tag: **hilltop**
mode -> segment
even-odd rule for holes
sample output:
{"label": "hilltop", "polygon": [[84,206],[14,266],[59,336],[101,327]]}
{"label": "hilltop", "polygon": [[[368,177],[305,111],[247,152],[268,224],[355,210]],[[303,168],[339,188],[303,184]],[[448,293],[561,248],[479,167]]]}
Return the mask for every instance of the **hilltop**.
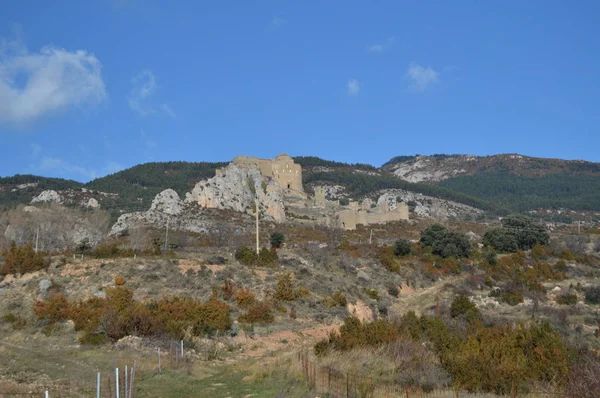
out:
{"label": "hilltop", "polygon": [[[593,218],[600,209],[600,164],[586,161],[536,158],[515,154],[502,154],[490,156],[455,155],[438,154],[430,156],[396,156],[380,167],[358,163],[353,164],[333,161],[311,156],[298,156],[293,159],[303,167],[303,182],[308,192],[312,194],[315,186],[324,186],[329,199],[342,201],[369,198],[374,199],[391,189],[460,203],[497,215],[503,215],[512,212],[535,212],[540,215],[550,212],[556,216],[560,212],[563,220]],[[0,179],[0,208],[12,208],[19,204],[29,204],[34,197],[47,190],[57,191],[65,204],[78,205],[88,203],[91,197],[112,214],[113,219],[126,212],[147,210],[155,196],[166,189],[172,189],[182,197],[198,182],[214,177],[216,169],[225,166],[228,162],[155,162],[138,165],[86,183],[68,180],[30,175],[18,175]],[[578,212],[564,218],[565,212]]]}

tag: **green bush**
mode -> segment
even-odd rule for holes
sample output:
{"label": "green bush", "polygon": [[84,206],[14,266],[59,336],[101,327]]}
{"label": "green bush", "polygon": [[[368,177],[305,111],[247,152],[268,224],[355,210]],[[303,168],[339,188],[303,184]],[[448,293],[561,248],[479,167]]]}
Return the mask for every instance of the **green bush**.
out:
{"label": "green bush", "polygon": [[399,239],[395,242],[394,249],[394,254],[399,257],[402,256],[408,255],[411,253],[412,247],[411,243],[408,240],[404,239]]}
{"label": "green bush", "polygon": [[257,266],[267,266],[274,265],[278,259],[278,256],[275,248],[270,249],[262,248],[257,256],[255,249],[254,250],[246,247],[242,247],[235,252],[235,258],[240,262],[246,265]]}
{"label": "green bush", "polygon": [[450,232],[443,226],[440,224],[434,224],[422,231],[420,240],[422,247],[430,246],[432,249],[432,253],[445,258],[452,257],[458,258],[469,257],[471,253],[471,244],[465,233]]}
{"label": "green bush", "polygon": [[585,301],[586,303],[591,304],[600,304],[600,285],[592,287],[591,287],[584,289]]}
{"label": "green bush", "polygon": [[541,224],[530,218],[520,214],[506,216],[502,220],[502,227],[490,229],[484,234],[483,243],[486,246],[493,247],[497,250],[503,252],[515,252],[518,250],[529,250],[538,245],[545,245],[549,240],[549,235]]}
{"label": "green bush", "polygon": [[365,288],[365,292],[369,298],[379,301],[380,300],[380,296],[379,292],[375,289],[369,288]]}
{"label": "green bush", "polygon": [[485,258],[489,265],[496,265],[498,261],[497,255],[495,251],[491,251],[487,253],[486,252]]}
{"label": "green bush", "polygon": [[281,248],[284,242],[285,238],[283,233],[276,231],[275,231],[270,234],[270,241],[271,247],[276,248]]}
{"label": "green bush", "polygon": [[576,294],[570,293],[565,293],[565,294],[557,296],[555,301],[559,304],[564,305],[573,305],[577,304],[578,299]]}
{"label": "green bush", "polygon": [[275,299],[283,301],[294,301],[298,296],[298,291],[295,289],[292,276],[292,273],[286,273],[279,275],[275,289],[274,294]]}
{"label": "green bush", "polygon": [[482,318],[481,314],[479,310],[472,302],[469,298],[463,295],[457,295],[451,304],[450,309],[450,314],[452,318],[463,318],[469,322],[473,322]]}
{"label": "green bush", "polygon": [[339,291],[334,293],[329,297],[325,297],[323,301],[326,306],[330,307],[345,307],[347,304],[347,300],[343,292]]}

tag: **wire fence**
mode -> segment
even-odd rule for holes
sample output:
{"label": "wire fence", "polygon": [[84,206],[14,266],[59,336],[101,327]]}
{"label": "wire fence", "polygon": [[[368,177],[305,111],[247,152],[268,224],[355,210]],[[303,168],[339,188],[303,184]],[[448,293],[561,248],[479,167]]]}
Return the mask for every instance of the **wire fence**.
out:
{"label": "wire fence", "polygon": [[187,350],[183,340],[164,340],[158,343],[154,353],[150,352],[140,364],[133,358],[119,359],[112,368],[105,368],[101,371],[91,372],[86,376],[78,379],[64,379],[48,381],[47,384],[39,381],[37,386],[28,386],[8,381],[0,381],[0,398],[83,398],[135,398],[138,380],[141,372],[160,373],[167,369],[171,370],[180,369],[189,364],[189,358],[185,354]]}
{"label": "wire fence", "polygon": [[[324,397],[337,398],[438,398],[470,398],[497,397],[497,394],[485,393],[481,394],[449,389],[424,389],[418,386],[403,385],[386,380],[378,379],[364,374],[344,372],[329,366],[321,366],[310,358],[307,352],[298,352],[298,360],[302,373],[312,390]],[[531,391],[525,394],[519,393],[514,390],[508,395],[512,397],[543,398],[567,398],[561,393],[542,391]]]}

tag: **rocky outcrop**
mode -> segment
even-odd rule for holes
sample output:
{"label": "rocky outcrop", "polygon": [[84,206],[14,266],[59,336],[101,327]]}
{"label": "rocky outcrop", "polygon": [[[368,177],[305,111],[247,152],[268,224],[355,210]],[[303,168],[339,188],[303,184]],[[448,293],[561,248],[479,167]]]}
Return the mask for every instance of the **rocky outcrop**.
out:
{"label": "rocky outcrop", "polygon": [[[199,209],[196,204],[183,202],[177,193],[173,189],[168,189],[158,194],[147,211],[127,213],[120,216],[117,221],[111,228],[109,235],[113,235],[120,234],[126,231],[142,230],[146,227],[160,229],[165,229],[168,223],[170,229],[184,231],[206,234],[207,233],[213,233],[223,228],[223,214],[215,214],[219,211],[210,209]],[[245,214],[240,214],[237,216],[233,214],[229,214],[228,219],[236,218],[238,223],[243,223],[246,221],[251,221],[251,218]]]}
{"label": "rocky outcrop", "polygon": [[[130,229],[142,226],[149,226],[157,228],[162,228],[166,227],[168,220],[170,223],[173,217],[173,226],[179,224],[180,220],[176,216],[181,214],[185,205],[175,190],[168,189],[157,194],[151,204],[150,209],[144,212],[139,212],[127,213],[120,216],[115,224],[111,228],[110,235],[118,234]],[[204,230],[199,224],[197,228],[181,228],[195,232],[203,232]]]}
{"label": "rocky outcrop", "polygon": [[94,198],[89,198],[87,202],[85,200],[80,204],[84,207],[90,208],[93,209],[99,208],[100,206],[99,202]]}
{"label": "rocky outcrop", "polygon": [[459,203],[436,198],[413,192],[401,190],[388,190],[383,192],[377,201],[378,206],[386,201],[390,210],[396,209],[398,203],[405,203],[409,205],[411,212],[420,217],[433,218],[439,220],[445,220],[451,218],[460,219],[473,218],[480,214],[484,214],[482,210],[466,205]]}
{"label": "rocky outcrop", "polygon": [[150,211],[159,212],[171,215],[176,215],[181,213],[184,204],[177,193],[177,192],[172,189],[166,189],[158,194],[152,202],[150,209]]}
{"label": "rocky outcrop", "polygon": [[260,210],[263,216],[277,222],[285,222],[285,213],[282,190],[276,180],[265,176],[261,173],[258,167],[241,167],[235,164],[229,164],[220,174],[208,180],[197,183],[191,192],[186,194],[186,203],[195,204],[206,208],[229,209],[240,212],[254,213],[255,199],[258,200]]}
{"label": "rocky outcrop", "polygon": [[483,173],[506,173],[534,177],[540,177],[554,174],[577,173],[592,175],[600,175],[600,164],[578,160],[568,160],[530,157],[517,154],[500,154],[488,156],[460,155],[434,155],[430,156],[398,157],[391,160],[382,166],[383,171],[392,172],[401,179],[412,182],[437,182],[463,175],[475,175]]}
{"label": "rocky outcrop", "polygon": [[63,201],[62,197],[56,191],[52,190],[45,190],[31,200],[31,203],[45,203],[49,202],[62,203]]}

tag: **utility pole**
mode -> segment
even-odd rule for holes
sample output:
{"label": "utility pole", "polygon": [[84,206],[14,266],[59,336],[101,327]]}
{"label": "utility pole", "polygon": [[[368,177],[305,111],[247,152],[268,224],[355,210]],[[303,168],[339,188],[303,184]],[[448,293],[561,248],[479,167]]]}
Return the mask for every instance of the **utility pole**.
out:
{"label": "utility pole", "polygon": [[167,220],[166,228],[165,245],[165,251],[168,251],[168,241],[169,223],[170,217],[168,217]]}
{"label": "utility pole", "polygon": [[578,235],[580,235],[581,225],[581,221],[578,220],[577,222],[578,226]]}
{"label": "utility pole", "polygon": [[35,248],[35,253],[38,253],[38,249],[39,235],[39,225],[36,229],[36,233]]}
{"label": "utility pole", "polygon": [[373,230],[373,229],[370,230],[369,244],[370,246],[372,242]]}
{"label": "utility pole", "polygon": [[255,204],[256,208],[255,213],[256,211],[256,254],[258,255],[260,254],[259,237],[259,214],[258,199],[255,199]]}

